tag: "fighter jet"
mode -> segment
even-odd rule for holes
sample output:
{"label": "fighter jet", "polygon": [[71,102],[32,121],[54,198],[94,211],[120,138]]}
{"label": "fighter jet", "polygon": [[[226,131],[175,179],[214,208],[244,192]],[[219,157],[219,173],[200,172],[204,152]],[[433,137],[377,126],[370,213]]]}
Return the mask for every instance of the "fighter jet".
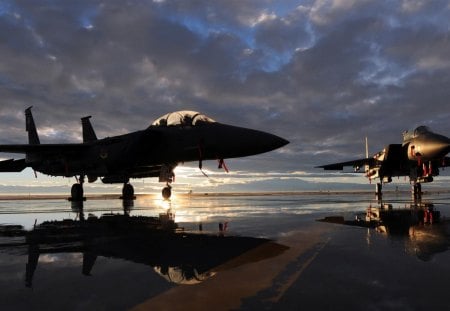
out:
{"label": "fighter jet", "polygon": [[29,167],[38,172],[52,176],[76,177],[77,182],[72,186],[70,199],[74,201],[84,200],[83,184],[86,178],[91,183],[100,178],[104,184],[123,183],[122,198],[127,199],[134,198],[134,189],[129,179],[152,177],[159,177],[159,182],[167,183],[162,192],[164,199],[171,197],[171,184],[174,180],[174,168],[180,163],[198,160],[200,171],[204,160],[217,160],[220,168],[227,170],[224,159],[254,155],[270,151],[288,144],[287,140],[265,132],[219,123],[201,113],[193,111],[176,111],[160,117],[144,130],[117,136],[98,139],[90,122],[91,116],[82,118],[83,142],[67,144],[41,144],[30,107],[25,110],[28,144],[0,145],[0,152],[25,154],[25,158],[0,161],[0,172],[19,172]]}
{"label": "fighter jet", "polygon": [[355,172],[360,172],[363,166],[365,175],[370,181],[379,177],[380,182],[376,186],[376,196],[382,196],[382,184],[391,182],[393,176],[408,176],[412,185],[412,191],[415,196],[421,196],[421,184],[424,183],[432,182],[434,176],[439,176],[439,167],[445,167],[450,165],[450,158],[446,156],[450,151],[450,138],[433,132],[426,126],[420,126],[413,130],[403,132],[403,144],[390,144],[372,157],[368,157],[367,139],[366,142],[366,158],[350,161],[319,166],[316,168],[322,168],[326,170],[343,170],[343,167],[349,166],[353,166]]}

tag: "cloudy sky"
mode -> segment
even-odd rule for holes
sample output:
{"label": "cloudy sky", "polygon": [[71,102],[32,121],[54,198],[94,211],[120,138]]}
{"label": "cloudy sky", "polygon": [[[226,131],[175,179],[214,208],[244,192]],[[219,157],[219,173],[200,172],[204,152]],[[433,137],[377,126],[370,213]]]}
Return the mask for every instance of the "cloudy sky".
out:
{"label": "cloudy sky", "polygon": [[[80,117],[90,114],[98,137],[110,136],[144,128],[156,118],[170,111],[186,109],[200,111],[218,121],[267,131],[288,139],[291,143],[280,150],[259,156],[228,161],[232,174],[213,173],[215,163],[204,163],[214,178],[206,181],[195,168],[197,164],[185,165],[177,171],[181,188],[232,190],[298,190],[327,187],[330,175],[313,168],[317,165],[358,158],[364,155],[364,137],[368,135],[370,152],[375,153],[386,144],[400,142],[402,131],[423,124],[450,136],[450,41],[450,6],[448,1],[405,0],[401,1],[363,0],[237,0],[69,1],[24,1],[0,0],[0,144],[26,142],[23,110],[32,105],[42,143],[79,142],[81,138]],[[38,177],[27,171],[14,177],[6,174],[0,178],[0,191],[10,191],[19,185],[67,187],[73,180]],[[335,180],[346,183],[367,183],[362,176],[347,175]],[[160,188],[156,183],[145,181],[147,189]]]}

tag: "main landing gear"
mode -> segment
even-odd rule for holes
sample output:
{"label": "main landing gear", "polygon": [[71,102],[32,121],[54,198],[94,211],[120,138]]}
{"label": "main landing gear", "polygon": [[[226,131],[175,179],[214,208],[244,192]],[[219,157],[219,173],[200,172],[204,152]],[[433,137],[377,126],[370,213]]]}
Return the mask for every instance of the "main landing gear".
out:
{"label": "main landing gear", "polygon": [[420,198],[422,195],[421,183],[414,183],[412,186],[412,193],[415,198]]}
{"label": "main landing gear", "polygon": [[71,196],[69,199],[69,201],[77,202],[81,202],[86,200],[86,198],[84,196],[83,184],[84,182],[84,176],[79,176],[81,177],[77,180],[78,182],[72,185],[71,192]]}
{"label": "main landing gear", "polygon": [[[84,176],[80,176],[80,178],[77,178],[77,183],[73,184],[71,190],[71,195],[67,200],[74,202],[81,202],[85,201],[83,186],[84,182]],[[131,201],[137,198],[134,194],[134,187],[128,182],[124,182],[122,190],[122,196],[119,198],[125,201]],[[166,185],[162,190],[162,195],[165,200],[170,199],[172,193],[170,185],[168,181]]]}
{"label": "main landing gear", "polygon": [[[69,201],[76,202],[81,202],[87,200],[84,196],[83,183],[84,185],[84,177],[83,175],[78,178],[77,179],[77,183],[73,184],[71,190],[71,195],[68,199]],[[125,182],[122,189],[122,196],[119,198],[127,201],[135,199],[134,190],[133,186],[128,182]]]}
{"label": "main landing gear", "polygon": [[[416,182],[412,185],[411,190],[411,192],[414,198],[421,198],[422,194],[422,192],[421,183],[417,182]],[[381,198],[382,196],[382,183],[377,183],[376,185],[376,189],[375,194],[377,198]]]}
{"label": "main landing gear", "polygon": [[136,198],[134,194],[134,190],[133,186],[130,183],[126,182],[128,183],[124,183],[122,190],[122,195],[121,199],[126,200],[133,200]]}

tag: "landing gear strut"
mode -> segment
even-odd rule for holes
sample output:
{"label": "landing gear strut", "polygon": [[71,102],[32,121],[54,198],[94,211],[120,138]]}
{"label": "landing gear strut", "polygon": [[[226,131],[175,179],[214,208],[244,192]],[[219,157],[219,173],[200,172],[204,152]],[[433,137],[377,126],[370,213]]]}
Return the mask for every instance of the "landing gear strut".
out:
{"label": "landing gear strut", "polygon": [[382,195],[382,185],[381,183],[377,183],[376,186],[376,190],[375,194],[377,197],[381,197]]}
{"label": "landing gear strut", "polygon": [[412,187],[413,188],[412,191],[414,197],[419,198],[421,197],[422,193],[421,187],[421,183],[414,183]]}
{"label": "landing gear strut", "polygon": [[168,182],[167,185],[167,186],[163,188],[162,193],[163,198],[166,200],[170,199],[171,195],[171,187]]}
{"label": "landing gear strut", "polygon": [[162,190],[162,195],[165,200],[166,200],[170,199],[171,195],[171,188],[170,183],[174,181],[175,175],[173,171],[176,166],[176,164],[164,164],[161,168],[159,179],[159,182],[166,182],[166,186]]}

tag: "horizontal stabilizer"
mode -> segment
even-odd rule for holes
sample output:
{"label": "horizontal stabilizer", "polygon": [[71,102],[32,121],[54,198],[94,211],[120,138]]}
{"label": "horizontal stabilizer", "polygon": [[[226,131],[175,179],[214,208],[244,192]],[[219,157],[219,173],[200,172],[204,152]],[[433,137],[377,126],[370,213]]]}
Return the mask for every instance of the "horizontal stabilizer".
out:
{"label": "horizontal stabilizer", "polygon": [[331,164],[329,165],[318,166],[315,168],[323,168],[325,170],[343,170],[343,168],[344,166],[340,164]]}
{"label": "horizontal stabilizer", "polygon": [[17,153],[24,153],[22,154],[31,153],[52,154],[56,153],[62,155],[68,154],[72,154],[78,152],[82,152],[91,147],[85,144],[39,144],[35,145],[29,144],[19,144],[17,145],[0,145],[0,152]]}
{"label": "horizontal stabilizer", "polygon": [[24,170],[27,166],[25,160],[26,159],[13,160],[15,159],[10,159],[8,160],[0,161],[0,172],[20,172]]}

